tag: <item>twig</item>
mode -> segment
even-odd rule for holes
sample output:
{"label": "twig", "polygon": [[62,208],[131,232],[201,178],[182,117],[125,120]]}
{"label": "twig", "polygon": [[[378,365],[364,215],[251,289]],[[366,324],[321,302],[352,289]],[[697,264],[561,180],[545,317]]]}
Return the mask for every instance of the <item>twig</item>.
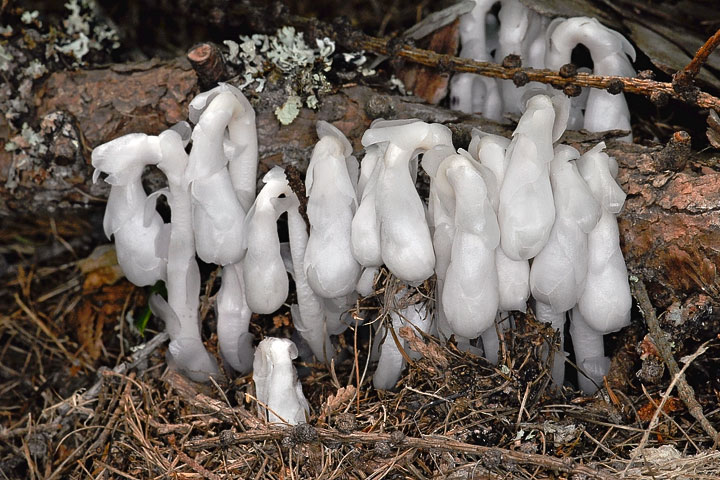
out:
{"label": "twig", "polygon": [[[403,44],[395,47],[390,45],[390,41],[361,34],[357,40],[351,41],[349,46],[379,54],[403,58],[416,63],[446,71],[474,73],[484,76],[503,79],[513,79],[524,75],[523,82],[533,81],[551,85],[560,89],[568,85],[601,89],[615,89],[619,87],[626,92],[642,95],[649,98],[653,95],[663,94],[682,101],[694,103],[701,108],[710,108],[720,111],[720,99],[702,91],[690,99],[675,90],[672,83],[662,82],[646,79],[615,76],[604,76],[580,73],[568,78],[563,77],[557,72],[545,69],[515,68],[504,67],[500,64],[472,60],[434,52]],[[335,38],[341,44],[341,38]]]}
{"label": "twig", "polygon": [[[637,457],[643,453],[644,448],[648,441],[651,432],[657,424],[658,418],[663,409],[665,404],[670,397],[670,395],[675,386],[680,383],[681,379],[684,381],[684,373],[689,366],[697,357],[706,352],[706,345],[710,342],[704,342],[691,356],[687,357],[682,369],[675,374],[671,382],[666,390],[649,423],[638,446],[634,451],[633,455],[624,470],[622,477],[624,478],[630,468],[634,463]],[[702,411],[700,408],[700,415],[702,415]],[[679,385],[677,390],[680,390]]]}
{"label": "twig", "polygon": [[[365,432],[342,433],[334,429],[316,428],[304,424],[303,429],[313,428],[316,434],[316,438],[322,443],[335,444],[370,444],[387,443],[398,447],[425,450],[442,451],[482,456],[491,455],[495,458],[500,458],[504,461],[535,465],[545,468],[562,472],[585,475],[590,478],[608,479],[612,477],[588,466],[579,464],[567,459],[561,459],[545,455],[528,453],[493,447],[488,447],[461,442],[445,436],[403,437],[399,439],[397,434]],[[232,434],[232,438],[225,434],[222,439],[218,437],[205,439],[192,440],[185,444],[187,449],[196,450],[223,447],[234,444],[244,444],[271,440],[279,441],[286,437],[298,438],[294,433],[295,427],[280,427],[272,426],[265,429]]]}
{"label": "twig", "polygon": [[[129,362],[122,362],[112,369],[112,373],[123,374],[132,368],[134,368],[149,357],[157,348],[169,339],[167,332],[161,332],[143,345],[131,355]],[[98,396],[102,387],[104,378],[103,373],[109,369],[99,368],[100,379],[81,395],[80,400],[83,403],[92,400]],[[58,407],[58,411],[62,417],[72,408],[68,402]]]}
{"label": "twig", "polygon": [[[644,315],[651,336],[661,356],[673,378],[673,382],[668,389],[668,393],[672,386],[677,382],[678,394],[685,404],[689,412],[700,424],[705,432],[712,438],[716,445],[720,442],[720,438],[717,431],[703,414],[702,407],[696,399],[694,391],[685,378],[684,372],[691,361],[686,362],[681,370],[673,355],[672,350],[667,340],[665,332],[661,328],[643,282],[639,279],[635,286],[635,296]],[[690,359],[694,359],[705,345],[704,343]]]}
{"label": "twig", "polygon": [[699,48],[691,62],[680,72],[691,80],[695,78],[711,53],[713,52],[720,42],[720,28],[716,33],[707,40],[704,45]]}

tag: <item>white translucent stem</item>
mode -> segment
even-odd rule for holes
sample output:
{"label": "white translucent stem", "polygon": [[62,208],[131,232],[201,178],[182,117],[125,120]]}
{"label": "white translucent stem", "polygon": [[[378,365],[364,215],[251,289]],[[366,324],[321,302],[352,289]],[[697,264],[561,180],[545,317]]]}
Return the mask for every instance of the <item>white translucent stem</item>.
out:
{"label": "white translucent stem", "polygon": [[603,376],[607,374],[608,370],[604,367],[606,364],[609,369],[609,361],[605,361],[603,338],[603,334],[590,327],[585,321],[578,308],[576,306],[572,311],[570,330],[575,354],[576,364],[584,373],[578,372],[578,383],[581,390],[585,393],[594,393],[602,383]]}
{"label": "white translucent stem", "polygon": [[243,375],[251,371],[254,351],[252,343],[253,337],[249,330],[249,326],[252,313],[247,304],[241,262],[223,267],[221,287],[217,297],[217,327],[218,343],[222,356],[230,365],[234,369]]}

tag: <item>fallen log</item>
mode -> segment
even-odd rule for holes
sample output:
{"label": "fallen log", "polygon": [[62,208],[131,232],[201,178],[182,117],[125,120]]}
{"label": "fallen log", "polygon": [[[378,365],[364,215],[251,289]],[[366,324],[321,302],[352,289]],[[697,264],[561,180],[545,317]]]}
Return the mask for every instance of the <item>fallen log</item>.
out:
{"label": "fallen log", "polygon": [[[8,153],[0,140],[0,215],[16,217],[77,212],[102,208],[108,189],[104,183],[93,184],[89,158],[93,147],[124,134],[134,132],[157,133],[186,117],[187,104],[197,91],[197,77],[186,59],[164,63],[156,61],[83,71],[52,73],[34,95],[45,153],[36,159],[19,149]],[[620,166],[619,180],[629,197],[619,218],[624,253],[631,274],[645,279],[655,306],[662,308],[691,294],[705,293],[716,299],[720,298],[717,271],[720,260],[720,169],[711,154],[691,152],[686,134],[678,133],[668,145],[625,144],[599,134],[567,132],[562,140],[583,152],[605,138],[608,153],[616,158]],[[316,138],[315,121],[325,119],[341,129],[359,152],[361,134],[375,118],[415,118],[446,124],[453,132],[456,147],[466,147],[473,127],[508,136],[512,128],[468,115],[423,103],[414,97],[396,95],[362,86],[346,86],[322,98],[317,110],[303,109],[290,125],[282,126],[275,117],[272,101],[258,101],[257,116],[261,166],[260,175],[274,165],[293,165],[304,171]],[[162,175],[153,171],[148,177],[148,189],[162,185]]]}

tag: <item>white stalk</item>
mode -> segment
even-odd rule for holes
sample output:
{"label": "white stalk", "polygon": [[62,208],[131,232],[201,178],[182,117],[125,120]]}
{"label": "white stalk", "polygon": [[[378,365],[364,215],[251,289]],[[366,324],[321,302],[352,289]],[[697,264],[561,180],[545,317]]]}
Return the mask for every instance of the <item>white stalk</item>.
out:
{"label": "white stalk", "polygon": [[[498,277],[499,297],[499,310],[504,311],[526,311],[528,298],[530,294],[529,281],[530,266],[528,260],[514,260],[508,257],[502,248],[496,248],[495,253],[495,260]],[[471,154],[484,166],[494,174],[498,188],[497,198],[493,202],[496,207],[496,214],[499,207],[499,193],[502,187],[509,157],[506,153],[510,142],[507,138],[496,135],[486,134],[475,129],[469,148]]]}
{"label": "white stalk", "polygon": [[110,193],[103,221],[104,230],[107,237],[114,236],[118,262],[128,280],[139,286],[151,285],[166,278],[166,260],[161,253],[167,249],[162,243],[165,239],[163,234],[164,226],[162,219],[155,210],[145,211],[145,205],[148,198],[143,187],[141,178],[145,166],[159,163],[161,155],[157,137],[150,137],[144,134],[130,134],[96,147],[92,153],[92,165],[96,169],[93,178],[95,182],[101,172],[109,174],[104,180],[111,185]]}
{"label": "white stalk", "polygon": [[429,124],[416,120],[388,121],[376,122],[363,136],[362,142],[364,146],[385,142],[389,142],[383,161],[385,167],[378,177],[376,207],[380,227],[382,259],[392,273],[402,280],[409,282],[421,282],[433,275],[435,260],[431,237],[427,223],[423,204],[416,190],[410,170],[410,162],[416,150],[425,151],[437,145],[452,145],[451,131],[445,126],[438,124]]}
{"label": "white stalk", "polygon": [[302,386],[297,377],[297,373],[292,363],[298,354],[297,348],[291,340],[269,337],[259,343],[255,355],[253,369],[253,378],[260,417],[271,423],[286,423],[292,425],[306,422],[306,418],[309,414],[309,406],[302,392]]}
{"label": "white stalk", "polygon": [[244,375],[252,370],[254,350],[253,345],[253,336],[249,331],[249,325],[252,314],[245,297],[245,288],[241,262],[223,267],[222,284],[217,296],[217,331],[220,353],[233,369]]}
{"label": "white stalk", "polygon": [[571,335],[575,352],[575,362],[582,372],[578,372],[578,382],[580,390],[587,394],[593,393],[603,385],[603,377],[609,372],[610,360],[604,355],[603,334],[593,328],[587,323],[577,307],[572,310],[570,328]]}
{"label": "white stalk", "polygon": [[[593,73],[597,75],[634,77],[635,71],[627,57],[635,61],[635,52],[633,47],[621,34],[602,25],[597,19],[585,17],[576,17],[565,20],[559,18],[552,21],[548,29],[548,45],[545,58],[546,68],[554,70],[571,61],[572,50],[579,44],[585,45],[590,52],[594,64]],[[628,107],[623,94],[613,95],[606,91],[598,89],[590,89],[584,119],[584,128],[593,132],[615,129],[631,130]],[[633,140],[631,134],[622,139],[629,142]]]}
{"label": "white stalk", "polygon": [[202,343],[198,313],[201,282],[198,266],[196,261],[189,186],[183,175],[188,161],[183,140],[176,131],[168,130],[159,135],[159,143],[162,153],[162,161],[158,163],[158,167],[168,178],[169,194],[168,199],[171,209],[171,227],[168,252],[167,280],[168,302],[158,295],[153,295],[150,299],[150,305],[154,313],[164,320],[170,337],[169,354],[180,370],[196,381],[207,381],[208,377],[219,374],[215,360],[207,351]]}
{"label": "white stalk", "polygon": [[[239,118],[246,114],[246,110],[231,91],[222,91],[212,98],[202,112],[192,134],[193,145],[186,174],[186,181],[190,183],[193,203],[193,224],[198,255],[206,262],[225,265],[239,261],[243,255],[242,244],[243,224],[245,212],[237,196],[227,167],[228,161],[224,144],[229,125],[240,122]],[[232,147],[232,157],[238,153],[238,148]]]}
{"label": "white stalk", "polygon": [[577,303],[584,289],[587,272],[588,258],[587,235],[597,224],[601,212],[599,203],[594,198],[590,189],[579,173],[573,161],[580,156],[576,149],[560,144],[555,150],[555,157],[551,165],[551,183],[553,188],[556,217],[548,242],[534,260],[530,274],[530,284],[533,297],[538,301],[550,306],[553,312],[559,314],[569,310]]}
{"label": "white stalk", "polygon": [[498,309],[498,283],[494,250],[498,246],[500,234],[496,217],[489,198],[485,181],[470,160],[460,155],[454,155],[445,159],[439,167],[436,180],[440,184],[445,181],[451,186],[455,197],[454,212],[455,233],[452,246],[451,259],[447,271],[442,301],[444,310],[451,328],[457,335],[468,338],[475,338],[492,325]]}
{"label": "white stalk", "polygon": [[281,253],[276,221],[283,210],[276,208],[280,195],[288,195],[288,186],[284,172],[280,167],[275,167],[267,173],[263,179],[265,185],[259,193],[245,220],[245,244],[247,249],[243,262],[243,271],[247,302],[253,313],[269,314],[280,308],[288,294],[289,282]]}
{"label": "white stalk", "polygon": [[348,141],[340,131],[329,123],[320,121],[317,126],[320,139],[314,148],[306,176],[306,189],[308,196],[307,212],[310,223],[310,233],[304,260],[304,264],[308,281],[315,292],[325,298],[335,298],[346,295],[354,291],[360,272],[360,265],[353,256],[352,251],[351,228],[353,217],[357,208],[356,185],[348,171],[348,163],[357,161],[351,156],[352,148]]}

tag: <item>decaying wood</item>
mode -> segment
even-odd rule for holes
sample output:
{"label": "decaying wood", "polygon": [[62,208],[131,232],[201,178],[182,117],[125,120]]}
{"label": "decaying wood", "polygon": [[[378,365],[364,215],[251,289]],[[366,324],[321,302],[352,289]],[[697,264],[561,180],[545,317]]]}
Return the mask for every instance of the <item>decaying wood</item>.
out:
{"label": "decaying wood", "polygon": [[[168,126],[186,118],[187,104],[197,90],[196,76],[187,61],[183,59],[171,63],[149,62],[88,71],[53,73],[37,93],[38,114],[46,120],[60,111],[68,113],[78,132],[79,140],[75,154],[54,155],[42,162],[24,162],[0,148],[0,211],[6,215],[48,213],[60,208],[101,208],[107,193],[104,183],[92,184],[89,151],[96,145],[130,132],[158,133]],[[620,220],[623,248],[630,272],[646,280],[654,305],[662,308],[692,292],[718,293],[717,266],[720,262],[720,171],[713,156],[690,153],[687,142],[677,141],[666,146],[627,144],[607,139],[608,152],[620,163],[619,181],[629,196]],[[260,101],[257,116],[260,150],[261,174],[274,165],[292,165],[304,170],[316,139],[315,122],[322,119],[333,123],[350,138],[356,151],[361,151],[360,139],[363,132],[375,118],[416,118],[448,125],[453,132],[456,147],[467,146],[472,128],[510,136],[512,127],[424,103],[414,98],[392,95],[366,87],[347,86],[323,98],[317,111],[303,109],[290,126],[281,126],[273,114],[275,105]],[[583,152],[602,139],[603,135],[568,131],[563,139]],[[10,164],[16,168],[17,185],[11,189],[6,186]],[[150,173],[148,187],[155,188],[161,183],[161,175]]]}

